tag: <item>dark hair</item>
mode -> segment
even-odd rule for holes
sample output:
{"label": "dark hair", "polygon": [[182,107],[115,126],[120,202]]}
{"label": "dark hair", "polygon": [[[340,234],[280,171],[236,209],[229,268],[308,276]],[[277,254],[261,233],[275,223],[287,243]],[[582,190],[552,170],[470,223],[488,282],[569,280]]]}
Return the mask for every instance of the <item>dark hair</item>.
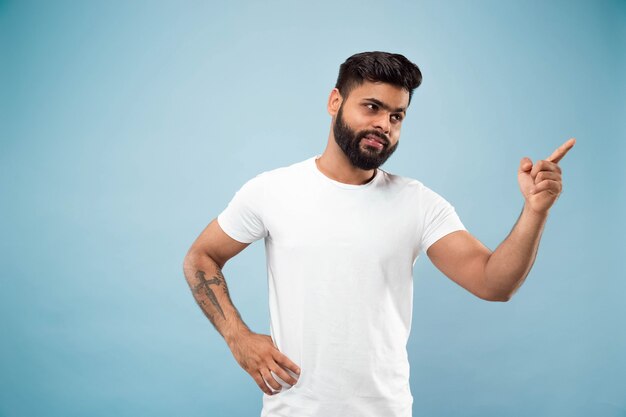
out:
{"label": "dark hair", "polygon": [[401,54],[396,54],[378,51],[357,53],[348,58],[340,67],[337,82],[335,86],[339,91],[344,100],[354,88],[362,84],[366,80],[373,82],[385,82],[406,89],[409,93],[409,104],[414,90],[422,83],[422,74],[418,67]]}

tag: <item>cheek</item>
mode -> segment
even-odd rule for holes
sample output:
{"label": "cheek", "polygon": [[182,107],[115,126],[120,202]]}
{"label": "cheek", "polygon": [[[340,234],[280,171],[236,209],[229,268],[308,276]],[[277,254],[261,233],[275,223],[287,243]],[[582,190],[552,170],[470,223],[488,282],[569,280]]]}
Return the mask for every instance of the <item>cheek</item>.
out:
{"label": "cheek", "polygon": [[352,109],[348,112],[343,112],[344,119],[354,126],[354,127],[365,128],[372,123],[372,118],[370,114],[366,111],[362,109],[356,108],[357,109]]}
{"label": "cheek", "polygon": [[350,122],[349,122],[353,129],[357,130],[358,131],[366,129],[369,129],[371,122],[368,117],[362,115],[356,114],[355,116],[351,118]]}

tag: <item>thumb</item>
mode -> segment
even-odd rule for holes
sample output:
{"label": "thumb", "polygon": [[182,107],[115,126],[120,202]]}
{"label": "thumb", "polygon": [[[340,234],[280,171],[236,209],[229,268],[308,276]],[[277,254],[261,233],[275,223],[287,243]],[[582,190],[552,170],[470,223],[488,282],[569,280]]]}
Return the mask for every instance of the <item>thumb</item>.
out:
{"label": "thumb", "polygon": [[532,169],[533,165],[531,158],[525,157],[521,159],[519,173],[528,172]]}

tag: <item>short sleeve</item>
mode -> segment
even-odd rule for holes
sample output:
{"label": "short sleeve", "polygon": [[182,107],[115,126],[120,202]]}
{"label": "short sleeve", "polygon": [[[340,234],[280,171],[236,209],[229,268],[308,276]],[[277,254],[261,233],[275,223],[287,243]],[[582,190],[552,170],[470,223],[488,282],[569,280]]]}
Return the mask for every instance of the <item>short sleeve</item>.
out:
{"label": "short sleeve", "polygon": [[243,243],[251,243],[267,236],[268,232],[263,221],[264,187],[263,180],[263,175],[259,174],[245,183],[236,193],[225,209],[218,215],[217,220],[224,232],[234,239]]}
{"label": "short sleeve", "polygon": [[466,229],[456,212],[455,208],[451,204],[438,194],[428,189],[431,199],[425,214],[421,243],[421,250],[425,253],[431,245],[443,237],[453,232]]}

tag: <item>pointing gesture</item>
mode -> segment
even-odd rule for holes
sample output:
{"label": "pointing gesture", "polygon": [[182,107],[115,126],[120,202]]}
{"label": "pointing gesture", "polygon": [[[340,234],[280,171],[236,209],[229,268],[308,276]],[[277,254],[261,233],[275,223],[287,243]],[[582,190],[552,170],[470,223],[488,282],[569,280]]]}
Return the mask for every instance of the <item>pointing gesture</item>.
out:
{"label": "pointing gesture", "polygon": [[532,210],[538,213],[546,214],[562,192],[562,186],[561,169],[558,164],[559,162],[575,144],[576,140],[571,138],[554,151],[547,159],[538,161],[534,163],[527,157],[522,158],[518,175],[518,182],[526,203]]}
{"label": "pointing gesture", "polygon": [[557,164],[574,145],[576,141],[575,138],[571,138],[554,151],[546,160],[554,163]]}

